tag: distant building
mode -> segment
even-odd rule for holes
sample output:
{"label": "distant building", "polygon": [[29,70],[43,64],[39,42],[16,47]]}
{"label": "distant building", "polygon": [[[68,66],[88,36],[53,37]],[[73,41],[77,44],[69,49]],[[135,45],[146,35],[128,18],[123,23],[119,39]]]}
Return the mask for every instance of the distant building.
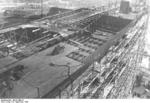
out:
{"label": "distant building", "polygon": [[131,11],[130,2],[128,1],[121,1],[120,10],[121,13],[127,14]]}

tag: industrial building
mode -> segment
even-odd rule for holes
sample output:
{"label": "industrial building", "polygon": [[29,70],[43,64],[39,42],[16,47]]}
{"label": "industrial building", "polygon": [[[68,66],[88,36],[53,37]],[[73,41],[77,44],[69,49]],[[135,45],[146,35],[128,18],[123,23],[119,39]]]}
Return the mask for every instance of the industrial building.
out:
{"label": "industrial building", "polygon": [[[23,20],[15,22],[5,22],[1,24],[0,33],[0,98],[73,98],[104,99],[111,98],[115,99],[122,98],[128,98],[137,96],[140,97],[149,98],[149,89],[144,89],[145,96],[139,96],[140,94],[137,89],[144,87],[140,87],[143,82],[139,84],[136,83],[139,74],[144,74],[143,78],[149,77],[149,74],[146,75],[139,65],[141,62],[144,55],[145,36],[149,19],[148,12],[148,7],[146,2],[139,2],[132,6],[126,1],[120,1],[116,0],[116,1],[103,6],[90,8],[79,8],[74,10],[70,9],[53,7],[45,15],[42,4],[41,2],[40,11],[36,15],[25,9],[17,11],[20,6],[10,11],[3,12],[7,18],[15,18],[19,13],[19,18],[23,18]],[[149,79],[145,83],[147,88],[149,87]]]}

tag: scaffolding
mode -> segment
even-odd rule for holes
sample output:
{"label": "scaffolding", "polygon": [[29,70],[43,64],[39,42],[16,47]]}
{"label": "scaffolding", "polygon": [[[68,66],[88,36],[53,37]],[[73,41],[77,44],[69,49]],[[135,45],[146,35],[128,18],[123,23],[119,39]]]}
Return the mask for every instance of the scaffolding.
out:
{"label": "scaffolding", "polygon": [[[142,58],[142,55],[139,54],[142,53],[144,49],[144,44],[145,34],[147,23],[146,25],[147,14],[144,14],[138,18],[133,27],[128,30],[128,31],[124,36],[124,37],[119,40],[118,44],[114,45],[110,48],[108,53],[106,55],[101,61],[97,60],[88,68],[90,68],[90,72],[83,78],[82,79],[78,85],[72,89],[70,93],[66,93],[69,95],[65,96],[66,95],[61,96],[61,98],[127,98],[132,97],[132,90],[135,79],[135,77],[137,73],[137,69]],[[67,91],[71,89],[69,89],[64,90]]]}

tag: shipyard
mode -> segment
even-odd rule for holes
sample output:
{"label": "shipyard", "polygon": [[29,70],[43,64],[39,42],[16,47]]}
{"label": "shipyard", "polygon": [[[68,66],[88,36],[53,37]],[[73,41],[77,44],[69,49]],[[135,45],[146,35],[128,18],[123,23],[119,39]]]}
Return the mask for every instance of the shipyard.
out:
{"label": "shipyard", "polygon": [[[58,7],[59,3],[54,0],[56,2],[49,2],[49,0],[33,0],[31,3],[30,0],[14,0],[18,6],[4,7],[2,10],[0,22],[0,98],[44,98],[49,99],[54,98],[61,99],[117,99],[140,98],[150,98],[150,57],[148,41],[149,15],[149,7],[146,0],[135,0],[134,4],[127,0],[110,0],[102,5],[98,4],[95,6],[82,6],[76,3],[79,7],[73,6],[69,7],[69,1],[57,0],[63,3]],[[52,3],[58,6],[51,6]]]}

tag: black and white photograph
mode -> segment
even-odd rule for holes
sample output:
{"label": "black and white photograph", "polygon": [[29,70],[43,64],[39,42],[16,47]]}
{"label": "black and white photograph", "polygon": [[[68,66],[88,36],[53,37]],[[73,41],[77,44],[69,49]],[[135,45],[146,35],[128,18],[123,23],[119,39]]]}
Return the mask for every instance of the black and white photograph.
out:
{"label": "black and white photograph", "polygon": [[[77,99],[91,100],[95,99],[100,101],[106,99],[150,99],[150,22],[149,18],[150,14],[150,0],[0,0],[0,95],[1,103],[32,103],[29,101],[24,101],[24,99],[45,99],[49,100],[53,99],[58,100],[66,99],[72,100]],[[9,102],[14,98],[13,102]],[[48,103],[55,103],[54,101]]]}

